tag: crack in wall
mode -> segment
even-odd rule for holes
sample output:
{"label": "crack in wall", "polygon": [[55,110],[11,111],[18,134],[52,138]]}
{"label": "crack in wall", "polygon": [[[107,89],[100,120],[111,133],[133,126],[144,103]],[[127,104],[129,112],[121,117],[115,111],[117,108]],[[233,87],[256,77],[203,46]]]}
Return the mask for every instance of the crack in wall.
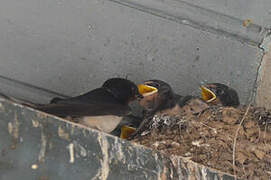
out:
{"label": "crack in wall", "polygon": [[271,41],[271,29],[268,30],[268,35],[266,35],[265,39],[264,37],[261,43],[258,47],[261,54],[259,60],[260,58],[259,63],[257,67],[256,73],[256,77],[254,82],[253,84],[252,91],[251,95],[249,99],[249,102],[253,102],[254,104],[256,103],[256,99],[258,88],[258,86],[261,81],[262,66],[263,64],[265,54],[268,50],[269,47],[268,47]]}

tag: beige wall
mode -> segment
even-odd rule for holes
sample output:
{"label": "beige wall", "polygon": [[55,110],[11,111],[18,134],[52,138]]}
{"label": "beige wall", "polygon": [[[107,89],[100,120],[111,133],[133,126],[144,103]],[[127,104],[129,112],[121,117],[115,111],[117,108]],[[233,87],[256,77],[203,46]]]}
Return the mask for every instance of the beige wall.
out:
{"label": "beige wall", "polygon": [[263,58],[260,74],[259,79],[258,87],[256,97],[256,105],[259,106],[265,107],[271,109],[271,44],[270,42],[267,49],[268,49]]}

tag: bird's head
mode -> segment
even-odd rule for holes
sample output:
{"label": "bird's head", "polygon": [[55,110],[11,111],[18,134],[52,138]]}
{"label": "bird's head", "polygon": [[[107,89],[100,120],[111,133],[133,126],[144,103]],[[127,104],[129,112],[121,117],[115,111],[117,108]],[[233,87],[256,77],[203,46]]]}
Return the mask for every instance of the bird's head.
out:
{"label": "bird's head", "polygon": [[144,84],[139,84],[138,87],[139,93],[144,97],[140,100],[140,104],[145,110],[149,111],[153,111],[162,110],[168,108],[169,108],[175,105],[175,95],[170,85],[165,82],[161,80],[149,80],[142,83]]}
{"label": "bird's head", "polygon": [[201,86],[201,91],[202,99],[208,103],[214,104],[216,105],[220,104],[224,106],[231,106],[236,107],[240,105],[238,94],[234,89],[227,86],[223,84],[219,83],[211,83]]}
{"label": "bird's head", "polygon": [[107,80],[106,80],[102,86],[104,88],[112,94],[119,102],[123,104],[127,104],[132,101],[136,99],[139,99],[143,97],[139,92],[137,86],[131,81],[126,79],[120,78],[112,78]]}

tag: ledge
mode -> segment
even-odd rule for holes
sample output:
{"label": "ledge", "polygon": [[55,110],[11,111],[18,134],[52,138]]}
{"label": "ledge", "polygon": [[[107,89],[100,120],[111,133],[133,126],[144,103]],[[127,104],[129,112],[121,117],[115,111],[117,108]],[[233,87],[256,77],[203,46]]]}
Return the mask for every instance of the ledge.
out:
{"label": "ledge", "polygon": [[243,20],[230,16],[208,9],[188,3],[183,1],[175,0],[108,0],[116,3],[132,8],[166,19],[174,21],[178,23],[188,25],[198,29],[210,32],[227,37],[246,43],[253,45],[259,45],[267,34],[268,33],[268,29],[259,25],[255,24],[249,20]]}
{"label": "ledge", "polygon": [[0,144],[0,180],[17,179],[56,179],[60,180],[89,179],[153,179],[189,179],[193,178],[200,179],[234,179],[232,176],[198,164],[180,157],[174,156],[167,156],[138,145],[134,145],[129,142],[92,129],[88,129],[53,116],[19,105],[0,99],[0,129],[1,127],[0,135],[1,139]]}

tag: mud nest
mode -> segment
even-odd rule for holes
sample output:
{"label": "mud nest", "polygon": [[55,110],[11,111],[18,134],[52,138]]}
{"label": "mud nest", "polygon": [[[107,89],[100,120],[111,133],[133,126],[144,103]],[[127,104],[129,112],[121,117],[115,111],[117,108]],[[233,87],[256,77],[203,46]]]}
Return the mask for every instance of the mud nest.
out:
{"label": "mud nest", "polygon": [[180,155],[198,163],[235,175],[239,178],[250,179],[271,179],[271,110],[267,110],[263,108],[259,108],[248,106],[243,106],[238,108],[213,106],[206,109],[201,113],[194,115],[184,115],[179,116],[179,120],[170,126],[164,125],[158,128],[153,128],[149,134],[135,138],[133,142],[138,143],[162,152],[168,154]]}

